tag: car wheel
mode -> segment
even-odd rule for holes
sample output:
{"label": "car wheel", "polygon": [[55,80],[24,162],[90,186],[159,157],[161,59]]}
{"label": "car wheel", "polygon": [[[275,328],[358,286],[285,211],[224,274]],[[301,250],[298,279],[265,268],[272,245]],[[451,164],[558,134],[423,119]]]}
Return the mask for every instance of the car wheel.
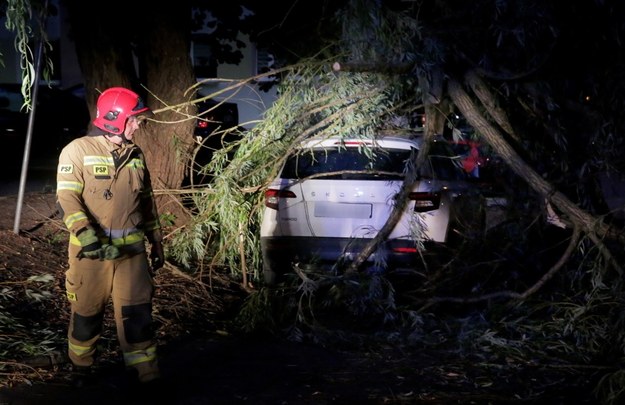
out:
{"label": "car wheel", "polygon": [[277,284],[277,273],[267,265],[263,265],[263,277],[265,285],[272,286]]}

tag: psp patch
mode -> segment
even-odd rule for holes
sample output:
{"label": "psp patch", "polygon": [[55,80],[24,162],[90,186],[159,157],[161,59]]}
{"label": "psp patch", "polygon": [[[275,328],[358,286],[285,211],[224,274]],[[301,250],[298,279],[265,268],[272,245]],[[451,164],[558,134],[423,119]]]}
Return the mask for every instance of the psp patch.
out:
{"label": "psp patch", "polygon": [[76,294],[72,292],[66,291],[66,294],[69,301],[77,301]]}
{"label": "psp patch", "polygon": [[104,165],[94,165],[93,168],[93,172],[95,176],[106,176],[109,174],[109,170],[108,166]]}
{"label": "psp patch", "polygon": [[73,173],[73,165],[71,164],[63,164],[58,166],[58,173],[63,174],[69,174]]}

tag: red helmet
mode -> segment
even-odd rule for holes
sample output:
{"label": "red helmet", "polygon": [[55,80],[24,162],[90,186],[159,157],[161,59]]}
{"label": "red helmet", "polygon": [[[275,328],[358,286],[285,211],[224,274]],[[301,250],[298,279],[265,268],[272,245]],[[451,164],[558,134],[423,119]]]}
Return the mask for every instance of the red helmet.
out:
{"label": "red helmet", "polygon": [[146,112],[151,113],[150,109],[144,105],[140,97],[132,91],[121,87],[113,87],[102,92],[98,99],[97,104],[96,119],[92,122],[95,126],[105,131],[118,135],[122,134],[125,129],[128,117]]}

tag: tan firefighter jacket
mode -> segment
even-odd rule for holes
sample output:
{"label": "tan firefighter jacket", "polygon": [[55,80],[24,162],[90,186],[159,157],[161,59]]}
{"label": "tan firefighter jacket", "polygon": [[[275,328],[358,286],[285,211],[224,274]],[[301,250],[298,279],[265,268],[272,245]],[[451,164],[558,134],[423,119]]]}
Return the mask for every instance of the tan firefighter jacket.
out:
{"label": "tan firefighter jacket", "polygon": [[131,251],[144,250],[144,235],[152,242],[161,240],[160,224],[151,186],[150,177],[141,148],[131,143],[116,145],[101,135],[88,135],[72,141],[61,151],[57,173],[57,197],[65,224],[70,232],[70,245],[80,246],[76,233],[86,227],[94,229],[99,236],[102,243],[113,244]]}

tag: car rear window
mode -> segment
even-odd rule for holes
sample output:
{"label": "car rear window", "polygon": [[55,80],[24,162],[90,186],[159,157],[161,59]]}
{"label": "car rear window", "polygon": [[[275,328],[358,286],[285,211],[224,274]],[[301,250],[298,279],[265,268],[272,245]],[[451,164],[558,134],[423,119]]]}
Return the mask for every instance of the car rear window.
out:
{"label": "car rear window", "polygon": [[[344,148],[330,148],[306,150],[288,158],[283,169],[280,177],[290,179],[303,179],[313,176],[317,178],[332,179],[393,180],[401,180],[406,171],[405,166],[412,159],[416,159],[415,150],[380,148],[372,149],[374,155],[370,156],[354,147]],[[431,144],[430,155],[431,167],[422,168],[420,176],[431,179],[433,170],[435,178],[442,180],[457,180],[462,178],[463,174],[454,157],[455,155],[449,146],[442,142],[435,142]]]}
{"label": "car rear window", "polygon": [[399,149],[377,149],[371,158],[361,150],[351,148],[328,148],[302,152],[288,158],[281,174],[281,178],[300,179],[312,176],[328,179],[381,179],[401,179],[406,163],[411,158],[411,151]]}

